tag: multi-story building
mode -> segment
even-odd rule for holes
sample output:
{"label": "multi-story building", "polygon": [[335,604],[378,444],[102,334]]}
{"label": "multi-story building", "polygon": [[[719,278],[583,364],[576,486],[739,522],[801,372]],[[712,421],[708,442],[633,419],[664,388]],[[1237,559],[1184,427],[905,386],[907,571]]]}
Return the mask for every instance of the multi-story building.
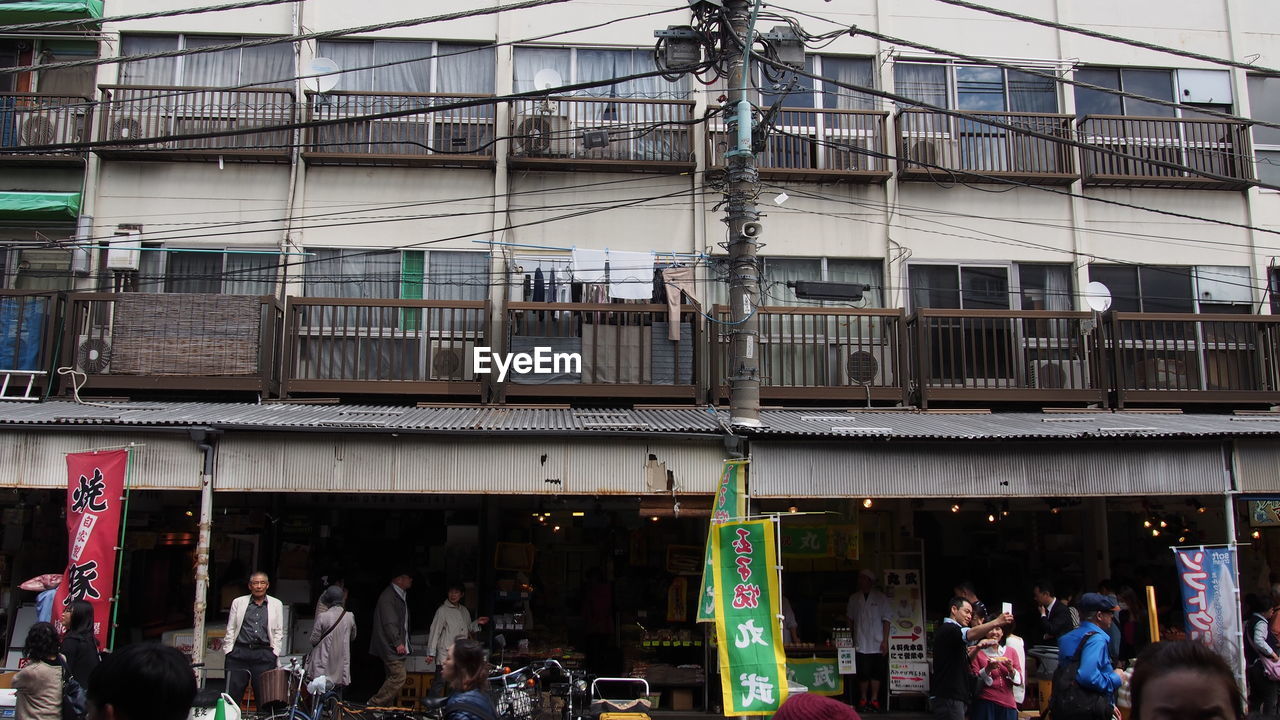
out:
{"label": "multi-story building", "polygon": [[[364,502],[339,493],[427,493],[499,541],[503,519],[540,515],[553,499],[585,513],[614,495],[671,514],[671,497],[712,493],[720,458],[750,449],[757,508],[841,509],[861,523],[868,565],[890,568],[919,536],[926,557],[972,559],[966,570],[939,571],[938,586],[1009,563],[1090,583],[1168,561],[1119,519],[1186,516],[1184,537],[1233,542],[1237,494],[1277,492],[1274,406],[1280,404],[1280,322],[1273,316],[1280,209],[1280,61],[1280,18],[1263,2],[997,3],[1065,26],[1059,29],[932,0],[793,3],[795,11],[770,6],[758,30],[793,22],[813,36],[839,31],[807,49],[803,74],[753,65],[751,96],[757,101],[763,235],[759,351],[766,428],[726,435],[721,405],[732,373],[725,288],[725,81],[713,71],[654,75],[654,29],[690,24],[696,11],[683,2],[559,3],[520,9],[464,2],[479,15],[350,33],[349,29],[404,20],[403,2],[308,2],[104,24],[94,89],[19,73],[0,161],[31,166],[4,179],[5,190],[80,192],[80,208],[33,236],[10,232],[4,284],[19,305],[43,289],[36,336],[10,329],[15,383],[37,371],[31,395],[80,402],[0,406],[4,446],[23,460],[90,445],[85,430],[124,429],[159,459],[139,476],[140,487],[200,489],[196,445],[156,434],[164,427],[219,429],[217,480],[230,508],[251,512],[245,492],[270,492],[272,508],[343,511]],[[580,353],[581,367],[501,378],[473,372],[474,348]],[[801,279],[865,284],[860,303],[800,301],[787,284]],[[959,535],[1006,539],[1038,524],[1051,537],[1084,538],[985,555]],[[32,465],[12,485],[54,488],[63,479]],[[273,530],[249,559],[262,564],[289,554]],[[668,308],[661,286],[691,272],[682,305]],[[161,3],[114,0],[107,15],[160,9]],[[1128,39],[1232,61],[1235,65],[1139,47]],[[1093,282],[1110,289],[1109,312],[1092,311]],[[93,141],[35,157],[20,146]],[[65,54],[52,38],[27,52]],[[675,484],[653,479],[664,460]]]}

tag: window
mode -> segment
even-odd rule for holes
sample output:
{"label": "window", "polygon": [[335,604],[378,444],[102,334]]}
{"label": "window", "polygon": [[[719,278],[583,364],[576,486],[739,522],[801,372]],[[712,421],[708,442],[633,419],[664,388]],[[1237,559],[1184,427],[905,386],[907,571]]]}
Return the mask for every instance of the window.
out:
{"label": "window", "polygon": [[[557,86],[614,78],[656,70],[652,49],[622,50],[606,49],[517,47],[514,54],[515,66],[514,89],[517,93]],[[689,97],[689,82],[686,74],[676,82],[669,82],[660,76],[656,76],[599,86],[563,94],[593,97],[653,99],[683,99]]]}
{"label": "window", "polygon": [[1003,266],[912,264],[908,268],[908,284],[910,288],[911,309],[929,308],[958,309],[1009,309],[1011,300],[1009,278],[1009,268]]}
{"label": "window", "polygon": [[491,47],[424,41],[320,41],[317,55],[334,60],[340,68],[349,69],[338,75],[337,90],[350,91],[434,93],[449,94],[493,94],[494,88],[495,50]]}
{"label": "window", "polygon": [[993,67],[942,63],[924,63],[898,62],[893,66],[896,93],[924,103],[959,110],[994,113],[1012,112],[1055,113],[1058,109],[1057,94],[1053,80],[1022,72]]}
{"label": "window", "polygon": [[437,300],[483,300],[487,297],[488,279],[488,256],[482,253],[439,251],[411,251],[307,248],[312,254],[305,266],[305,293],[307,297],[428,299]]}
{"label": "window", "polygon": [[0,247],[0,267],[4,273],[4,287],[10,289],[40,291],[73,289],[74,279],[70,269],[72,250],[42,249],[15,247]]}
{"label": "window", "polygon": [[796,298],[793,290],[786,285],[787,281],[804,280],[863,284],[866,288],[862,301],[851,305],[859,307],[882,307],[882,263],[878,260],[835,258],[764,258],[761,282],[763,295],[762,304],[787,306],[836,307],[850,307],[849,302],[804,300]]}
{"label": "window", "polygon": [[274,251],[264,250],[252,252],[227,251],[223,252],[184,251],[180,248],[169,248],[164,250],[144,250],[141,254],[138,287],[140,292],[237,294],[242,295],[270,295],[276,292],[277,270],[283,258]]}
{"label": "window", "polygon": [[[120,83],[127,85],[218,87],[247,84],[254,84],[259,87],[293,87],[294,61],[292,43],[277,44],[171,57],[156,58],[121,64]],[[185,35],[126,35],[121,38],[121,56],[128,56],[171,50],[189,50],[253,39],[238,36]]]}
{"label": "window", "polygon": [[1072,291],[1072,267],[1068,265],[1053,265],[1018,263],[1017,268],[1019,282],[1021,310],[1072,311],[1074,307]]}
{"label": "window", "polygon": [[1110,290],[1112,298],[1111,310],[1123,312],[1180,313],[1195,312],[1195,298],[1192,268],[1188,267],[1137,265],[1113,265],[1092,264],[1088,267],[1090,280],[1103,283]]}
{"label": "window", "polygon": [[1176,108],[1081,87],[1075,87],[1076,114],[1080,116],[1093,115],[1117,115],[1151,117],[1196,117],[1195,108],[1200,107],[1229,113],[1233,106],[1229,72],[1209,70],[1178,70],[1131,68],[1081,68],[1075,72],[1075,80],[1170,102],[1179,102],[1184,108]]}
{"label": "window", "polygon": [[[1259,180],[1271,184],[1280,184],[1280,129],[1253,126],[1253,135],[1257,162],[1256,173]],[[1280,78],[1257,76],[1248,76],[1248,88],[1252,118],[1272,122],[1280,122]]]}

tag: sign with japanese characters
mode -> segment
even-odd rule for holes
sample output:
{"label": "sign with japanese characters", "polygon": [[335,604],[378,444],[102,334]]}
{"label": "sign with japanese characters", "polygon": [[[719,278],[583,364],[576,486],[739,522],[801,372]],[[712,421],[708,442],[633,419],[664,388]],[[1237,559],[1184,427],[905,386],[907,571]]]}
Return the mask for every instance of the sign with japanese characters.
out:
{"label": "sign with japanese characters", "polygon": [[779,621],[781,603],[778,579],[774,520],[756,520],[719,523],[712,527],[713,579],[718,650],[722,679],[724,716],[773,714],[787,697],[786,668]]}
{"label": "sign with japanese characters", "polygon": [[100,648],[106,648],[116,567],[116,550],[122,513],[122,502],[128,459],[128,450],[67,454],[68,486],[66,518],[68,533],[68,562],[55,596],[53,617],[57,619],[74,600],[85,600],[94,607],[94,633]]}
{"label": "sign with japanese characters", "polygon": [[884,571],[884,589],[889,602],[892,617],[888,640],[889,669],[889,692],[928,692],[928,672],[923,611],[921,571],[912,569],[891,569]]}
{"label": "sign with japanese characters", "polygon": [[1173,548],[1182,596],[1187,639],[1199,641],[1212,648],[1228,662],[1239,679],[1243,677],[1241,662],[1241,622],[1236,584],[1236,569],[1234,549],[1230,547]]}
{"label": "sign with japanese characters", "polygon": [[824,524],[801,524],[789,523],[780,528],[780,540],[783,557],[794,559],[831,557],[828,533],[828,526]]}
{"label": "sign with japanese characters", "polygon": [[844,681],[839,671],[836,658],[788,658],[787,663],[788,673],[797,683],[806,687],[810,693],[829,696],[838,696],[842,694],[844,689]]}
{"label": "sign with japanese characters", "polygon": [[[725,460],[713,505],[710,526],[713,530],[718,523],[741,518],[746,514],[746,495],[744,485],[744,476],[747,461],[739,459]],[[714,622],[715,607],[712,574],[711,532],[709,532],[705,550],[704,566],[700,588],[696,622]]]}

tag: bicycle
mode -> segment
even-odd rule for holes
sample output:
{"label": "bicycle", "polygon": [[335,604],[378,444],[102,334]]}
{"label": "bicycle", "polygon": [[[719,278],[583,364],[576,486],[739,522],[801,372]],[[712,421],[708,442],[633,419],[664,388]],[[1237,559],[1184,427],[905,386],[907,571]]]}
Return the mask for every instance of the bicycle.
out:
{"label": "bicycle", "polygon": [[587,688],[585,672],[565,669],[556,659],[545,659],[511,671],[491,674],[489,678],[489,694],[500,720],[553,720],[555,711],[544,706],[544,699],[561,698],[564,702],[559,714],[561,720],[577,720],[582,715],[574,700],[586,697]]}
{"label": "bicycle", "polygon": [[[339,720],[344,714],[344,708],[336,690],[334,683],[324,676],[314,679],[306,686],[311,696],[309,711],[299,707],[302,700],[302,691],[306,675],[299,660],[294,658],[286,669],[290,674],[293,681],[290,703],[287,710],[270,715],[267,720]],[[346,712],[349,716],[355,713]]]}

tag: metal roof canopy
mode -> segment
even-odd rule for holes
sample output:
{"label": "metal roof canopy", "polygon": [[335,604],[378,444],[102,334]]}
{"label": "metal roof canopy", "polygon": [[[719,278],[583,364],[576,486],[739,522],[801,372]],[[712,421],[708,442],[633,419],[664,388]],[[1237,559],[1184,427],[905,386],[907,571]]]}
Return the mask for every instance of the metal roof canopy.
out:
{"label": "metal roof canopy", "polygon": [[791,443],[754,440],[749,495],[759,498],[852,497],[928,497],[951,498],[980,497],[1087,497],[1176,494],[1222,494],[1226,492],[1225,460],[1221,442],[1135,443],[1080,442],[1071,444],[1038,442],[1004,443],[982,442],[850,443]]}
{"label": "metal roof canopy", "polygon": [[1244,493],[1280,493],[1280,441],[1261,439],[1237,439],[1235,443],[1235,467],[1238,489]]}

